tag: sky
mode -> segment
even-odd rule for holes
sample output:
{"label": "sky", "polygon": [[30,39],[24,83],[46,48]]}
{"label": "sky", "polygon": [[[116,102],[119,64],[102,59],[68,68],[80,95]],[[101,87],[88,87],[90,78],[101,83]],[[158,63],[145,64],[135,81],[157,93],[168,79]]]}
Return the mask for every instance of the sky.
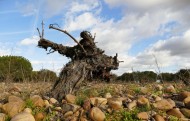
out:
{"label": "sky", "polygon": [[97,46],[105,51],[105,54],[113,56],[118,52],[118,59],[125,62],[120,63],[119,69],[112,72],[120,75],[125,72],[138,71],[150,71],[159,72],[157,65],[159,66],[161,72],[169,72],[174,73],[182,68],[190,68],[190,0],[71,0],[0,0],[0,56],[7,55],[11,55],[22,56],[29,60],[32,64],[33,70],[48,69],[52,70],[58,73],[69,60],[69,59],[61,55],[56,52],[52,54],[46,54],[49,52],[37,47],[39,36],[37,30],[37,26],[41,31],[41,22],[44,21],[44,38],[45,38],[54,42],[68,46],[72,46],[76,45],[71,38],[64,34],[55,30],[48,29],[49,24],[58,24],[63,30],[67,30],[71,34],[79,41],[80,39],[80,32],[85,30],[89,31],[93,34],[96,33],[96,38]]}

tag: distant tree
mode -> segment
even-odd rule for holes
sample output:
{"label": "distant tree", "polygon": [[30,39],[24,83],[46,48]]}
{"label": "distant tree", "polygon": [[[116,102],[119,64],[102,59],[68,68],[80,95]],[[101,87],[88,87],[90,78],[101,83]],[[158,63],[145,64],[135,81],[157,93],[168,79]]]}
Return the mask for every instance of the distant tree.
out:
{"label": "distant tree", "polygon": [[176,74],[175,72],[175,77],[179,80],[183,81],[186,85],[190,85],[190,69],[180,69]]}
{"label": "distant tree", "polygon": [[36,82],[40,81],[49,82],[57,80],[58,78],[55,72],[52,71],[47,69],[42,69],[39,71],[33,71],[32,73],[32,77],[33,81],[38,81]]}
{"label": "distant tree", "polygon": [[163,80],[166,81],[173,81],[175,77],[174,74],[170,73],[161,73],[162,75]]}
{"label": "distant tree", "polygon": [[133,74],[131,73],[123,73],[122,75],[117,77],[117,80],[126,81],[124,82],[134,81],[133,76]]}
{"label": "distant tree", "polygon": [[33,69],[31,64],[29,60],[25,59],[24,57],[18,56],[1,56],[0,59],[0,80],[2,81],[6,80],[7,81],[12,81],[12,80],[16,82],[25,80],[29,80],[30,79],[31,73]]}
{"label": "distant tree", "polygon": [[150,82],[155,82],[156,80],[156,75],[157,77],[156,73],[155,73],[152,71],[142,71],[144,72],[140,72],[140,79],[141,81]]}
{"label": "distant tree", "polygon": [[157,77],[156,73],[155,73],[152,71],[145,71],[141,72],[137,71],[138,72],[127,73],[123,73],[120,77],[119,75],[117,79],[120,80],[127,82],[129,81],[133,81],[148,82],[152,82],[156,80],[156,75]]}

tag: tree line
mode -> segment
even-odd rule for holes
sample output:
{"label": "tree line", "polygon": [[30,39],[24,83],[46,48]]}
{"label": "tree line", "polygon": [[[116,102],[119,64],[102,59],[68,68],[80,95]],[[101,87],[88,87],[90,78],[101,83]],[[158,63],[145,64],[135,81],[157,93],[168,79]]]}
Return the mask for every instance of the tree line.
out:
{"label": "tree line", "polygon": [[12,81],[16,82],[31,81],[55,81],[57,78],[57,76],[55,72],[46,69],[42,69],[39,71],[33,71],[32,65],[29,60],[21,56],[0,56],[0,79],[1,83],[3,81],[9,82]]}
{"label": "tree line", "polygon": [[[39,71],[33,71],[32,65],[29,60],[21,56],[0,56],[0,82],[5,81],[9,82],[10,81],[18,82],[29,81],[35,81],[33,82],[42,81],[54,81],[58,79],[58,78],[55,72],[52,71],[47,69],[42,69]],[[144,71],[142,72],[138,71],[130,73],[124,73],[120,76],[114,75],[114,80],[119,80],[125,82],[154,82],[158,80],[170,82],[175,81],[182,81],[187,84],[189,84],[190,80],[190,69],[180,69],[178,72],[174,73],[162,73],[158,74],[152,71]]]}
{"label": "tree line", "polygon": [[138,72],[140,71],[129,73],[124,73],[120,76],[117,77],[117,80],[119,80],[127,82],[154,82],[159,80],[160,81],[172,82],[173,81],[183,81],[185,83],[189,83],[190,79],[190,69],[181,69],[175,73],[162,73],[158,74],[152,71],[148,71]]}

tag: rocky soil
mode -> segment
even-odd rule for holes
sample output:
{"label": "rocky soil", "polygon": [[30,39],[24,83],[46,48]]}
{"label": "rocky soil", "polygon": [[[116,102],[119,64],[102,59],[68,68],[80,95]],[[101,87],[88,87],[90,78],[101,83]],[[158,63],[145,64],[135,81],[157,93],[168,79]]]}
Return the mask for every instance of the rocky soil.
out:
{"label": "rocky soil", "polygon": [[9,83],[11,84],[0,83],[0,121],[142,121],[186,121],[190,120],[190,88],[183,85],[179,83],[177,84],[171,83],[161,84],[155,83],[140,85],[142,84],[132,84],[128,83],[112,84],[101,83],[97,84],[91,83],[83,87],[78,91],[74,94],[70,94],[66,95],[64,99],[60,102],[53,98],[45,95],[45,92],[49,91],[52,84],[50,83]]}

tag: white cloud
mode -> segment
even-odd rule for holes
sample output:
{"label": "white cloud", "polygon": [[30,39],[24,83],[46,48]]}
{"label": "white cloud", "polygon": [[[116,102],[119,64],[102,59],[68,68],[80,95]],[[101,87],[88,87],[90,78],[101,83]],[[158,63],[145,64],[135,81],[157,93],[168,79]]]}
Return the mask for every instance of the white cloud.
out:
{"label": "white cloud", "polygon": [[[120,64],[123,70],[131,70],[131,67],[137,67],[149,70],[155,68],[155,60],[153,55],[155,55],[161,67],[168,67],[177,63],[179,65],[188,66],[187,56],[190,51],[190,36],[189,38],[190,33],[189,29],[190,23],[190,13],[186,12],[190,10],[190,0],[141,0],[139,3],[139,0],[103,0],[112,7],[120,7],[123,13],[121,19],[116,19],[113,17],[112,19],[106,20],[102,14],[101,15],[102,6],[100,1],[94,0],[91,1],[87,0],[77,1],[59,0],[51,1],[53,0],[49,0],[42,2],[44,7],[40,6],[40,11],[46,12],[42,14],[47,18],[57,15],[63,15],[64,19],[64,29],[74,32],[75,31],[79,31],[87,29],[92,33],[96,33],[96,40],[98,47],[105,50],[107,54],[114,56],[117,51],[120,59],[126,61]],[[161,40],[155,40],[156,42],[151,45],[147,45],[146,50],[140,52],[136,55],[130,56],[128,54],[130,48],[139,42],[157,36],[161,36],[165,39]],[[21,44],[24,45],[37,44],[38,38],[28,38],[21,41]],[[33,7],[36,8],[37,3],[35,2]],[[27,8],[33,8],[30,6]],[[24,11],[27,13],[27,10]],[[180,34],[185,33],[182,35]],[[182,61],[183,59],[184,63]]]}
{"label": "white cloud", "polygon": [[40,38],[37,36],[33,36],[30,38],[26,38],[22,40],[21,40],[20,44],[23,45],[37,45],[38,42]]}
{"label": "white cloud", "polygon": [[92,27],[96,24],[97,24],[99,20],[96,18],[95,17],[92,13],[86,12],[78,16],[77,17],[70,20],[68,22],[65,26],[64,28],[65,28],[69,31],[83,30],[88,29]]}
{"label": "white cloud", "polygon": [[79,1],[75,0],[76,1],[64,0],[29,0],[30,1],[21,3],[17,2],[17,7],[23,15],[28,16],[33,15],[38,11],[40,10],[44,18],[49,18],[58,15],[64,15],[68,12],[70,14],[82,12],[89,11],[91,11],[95,9],[97,10],[100,9],[100,2],[96,0],[83,0]]}
{"label": "white cloud", "polygon": [[159,66],[163,68],[166,67],[176,66],[180,68],[190,67],[190,62],[188,61],[190,58],[189,54],[190,50],[189,48],[190,46],[190,35],[189,37],[190,30],[187,30],[182,36],[178,36],[172,37],[168,39],[164,40],[160,40],[152,45],[148,48],[142,52],[137,55],[134,62],[132,63],[135,65],[141,65],[141,66],[145,65],[149,66],[150,65],[156,65],[155,59],[154,56],[155,56]]}
{"label": "white cloud", "polygon": [[146,9],[147,11],[147,9],[151,10],[149,9],[160,8],[164,8],[168,7],[169,8],[180,9],[188,7],[190,2],[189,0],[179,0],[181,1],[177,0],[139,0],[141,1],[137,0],[104,0],[106,3],[113,7],[118,6],[128,6],[130,8],[137,9],[135,8],[142,9]]}
{"label": "white cloud", "polygon": [[45,68],[46,69],[52,70],[53,71],[57,73],[58,75],[60,73],[62,68],[63,68],[63,64],[68,62],[68,59],[67,61],[65,60],[63,61],[58,59],[60,58],[55,57],[59,60],[50,60],[52,61],[48,60],[32,60],[31,63],[35,71],[36,70],[40,70]]}
{"label": "white cloud", "polygon": [[155,44],[153,47],[154,51],[158,51],[162,50],[169,51],[172,56],[188,57],[190,50],[190,30],[188,30],[182,35],[184,36],[178,36],[172,37],[167,40],[161,40],[156,43]]}
{"label": "white cloud", "polygon": [[52,65],[56,63],[57,64],[62,64],[64,62],[62,61],[55,61],[57,60],[51,61],[46,61],[40,60],[42,61],[38,60],[34,60],[30,62],[35,65],[42,64],[52,64]]}
{"label": "white cloud", "polygon": [[[68,28],[73,31],[78,30],[89,28],[93,28],[91,30],[92,33],[96,33],[96,39],[98,47],[102,48],[107,52],[105,53],[113,56],[117,51],[119,53],[119,57],[125,62],[120,64],[121,70],[131,70],[131,67],[135,67],[147,70],[155,70],[155,60],[153,55],[155,55],[161,67],[168,67],[174,64],[173,60],[179,59],[171,54],[175,52],[175,50],[161,49],[156,51],[153,46],[159,46],[159,41],[152,46],[147,45],[148,48],[144,51],[139,53],[135,56],[129,56],[128,53],[129,49],[137,43],[148,38],[155,36],[163,36],[167,33],[170,38],[171,39],[176,36],[180,33],[187,29],[188,25],[187,19],[183,18],[185,12],[181,6],[184,5],[184,7],[189,5],[184,4],[173,6],[174,2],[170,0],[169,1],[155,0],[151,1],[145,0],[141,1],[144,3],[140,3],[136,0],[135,1],[123,0],[108,0],[110,1],[105,1],[113,6],[112,7],[120,5],[121,6],[125,5],[133,7],[133,10],[129,7],[126,14],[124,14],[120,20],[112,20],[114,19],[107,20],[103,19],[100,14],[87,14],[86,13],[76,14],[75,12],[71,12],[70,17],[66,23],[67,26],[64,28]],[[79,5],[76,4],[76,8],[71,11],[78,11],[82,12],[78,8]],[[84,7],[84,11],[88,9],[88,7]],[[178,39],[182,38],[179,35]],[[89,16],[83,16],[86,14]],[[167,43],[173,43],[171,41]],[[162,5],[162,7],[158,7]],[[167,46],[167,44],[164,45]]]}
{"label": "white cloud", "polygon": [[96,10],[96,11],[101,8],[101,3],[99,1],[95,0],[90,0],[92,1],[86,0],[84,0],[79,2],[75,1],[71,3],[71,6],[69,10],[70,15],[72,12],[72,14],[75,13],[83,12],[87,11],[91,11]]}
{"label": "white cloud", "polygon": [[64,24],[65,24],[63,28],[68,30],[71,31],[81,30],[88,29],[92,28],[92,27],[98,23],[99,23],[100,19],[98,15],[102,8],[101,3],[99,1],[95,0],[87,1],[89,0],[84,0],[82,1],[77,1],[71,2],[70,7],[67,11],[64,18]]}

